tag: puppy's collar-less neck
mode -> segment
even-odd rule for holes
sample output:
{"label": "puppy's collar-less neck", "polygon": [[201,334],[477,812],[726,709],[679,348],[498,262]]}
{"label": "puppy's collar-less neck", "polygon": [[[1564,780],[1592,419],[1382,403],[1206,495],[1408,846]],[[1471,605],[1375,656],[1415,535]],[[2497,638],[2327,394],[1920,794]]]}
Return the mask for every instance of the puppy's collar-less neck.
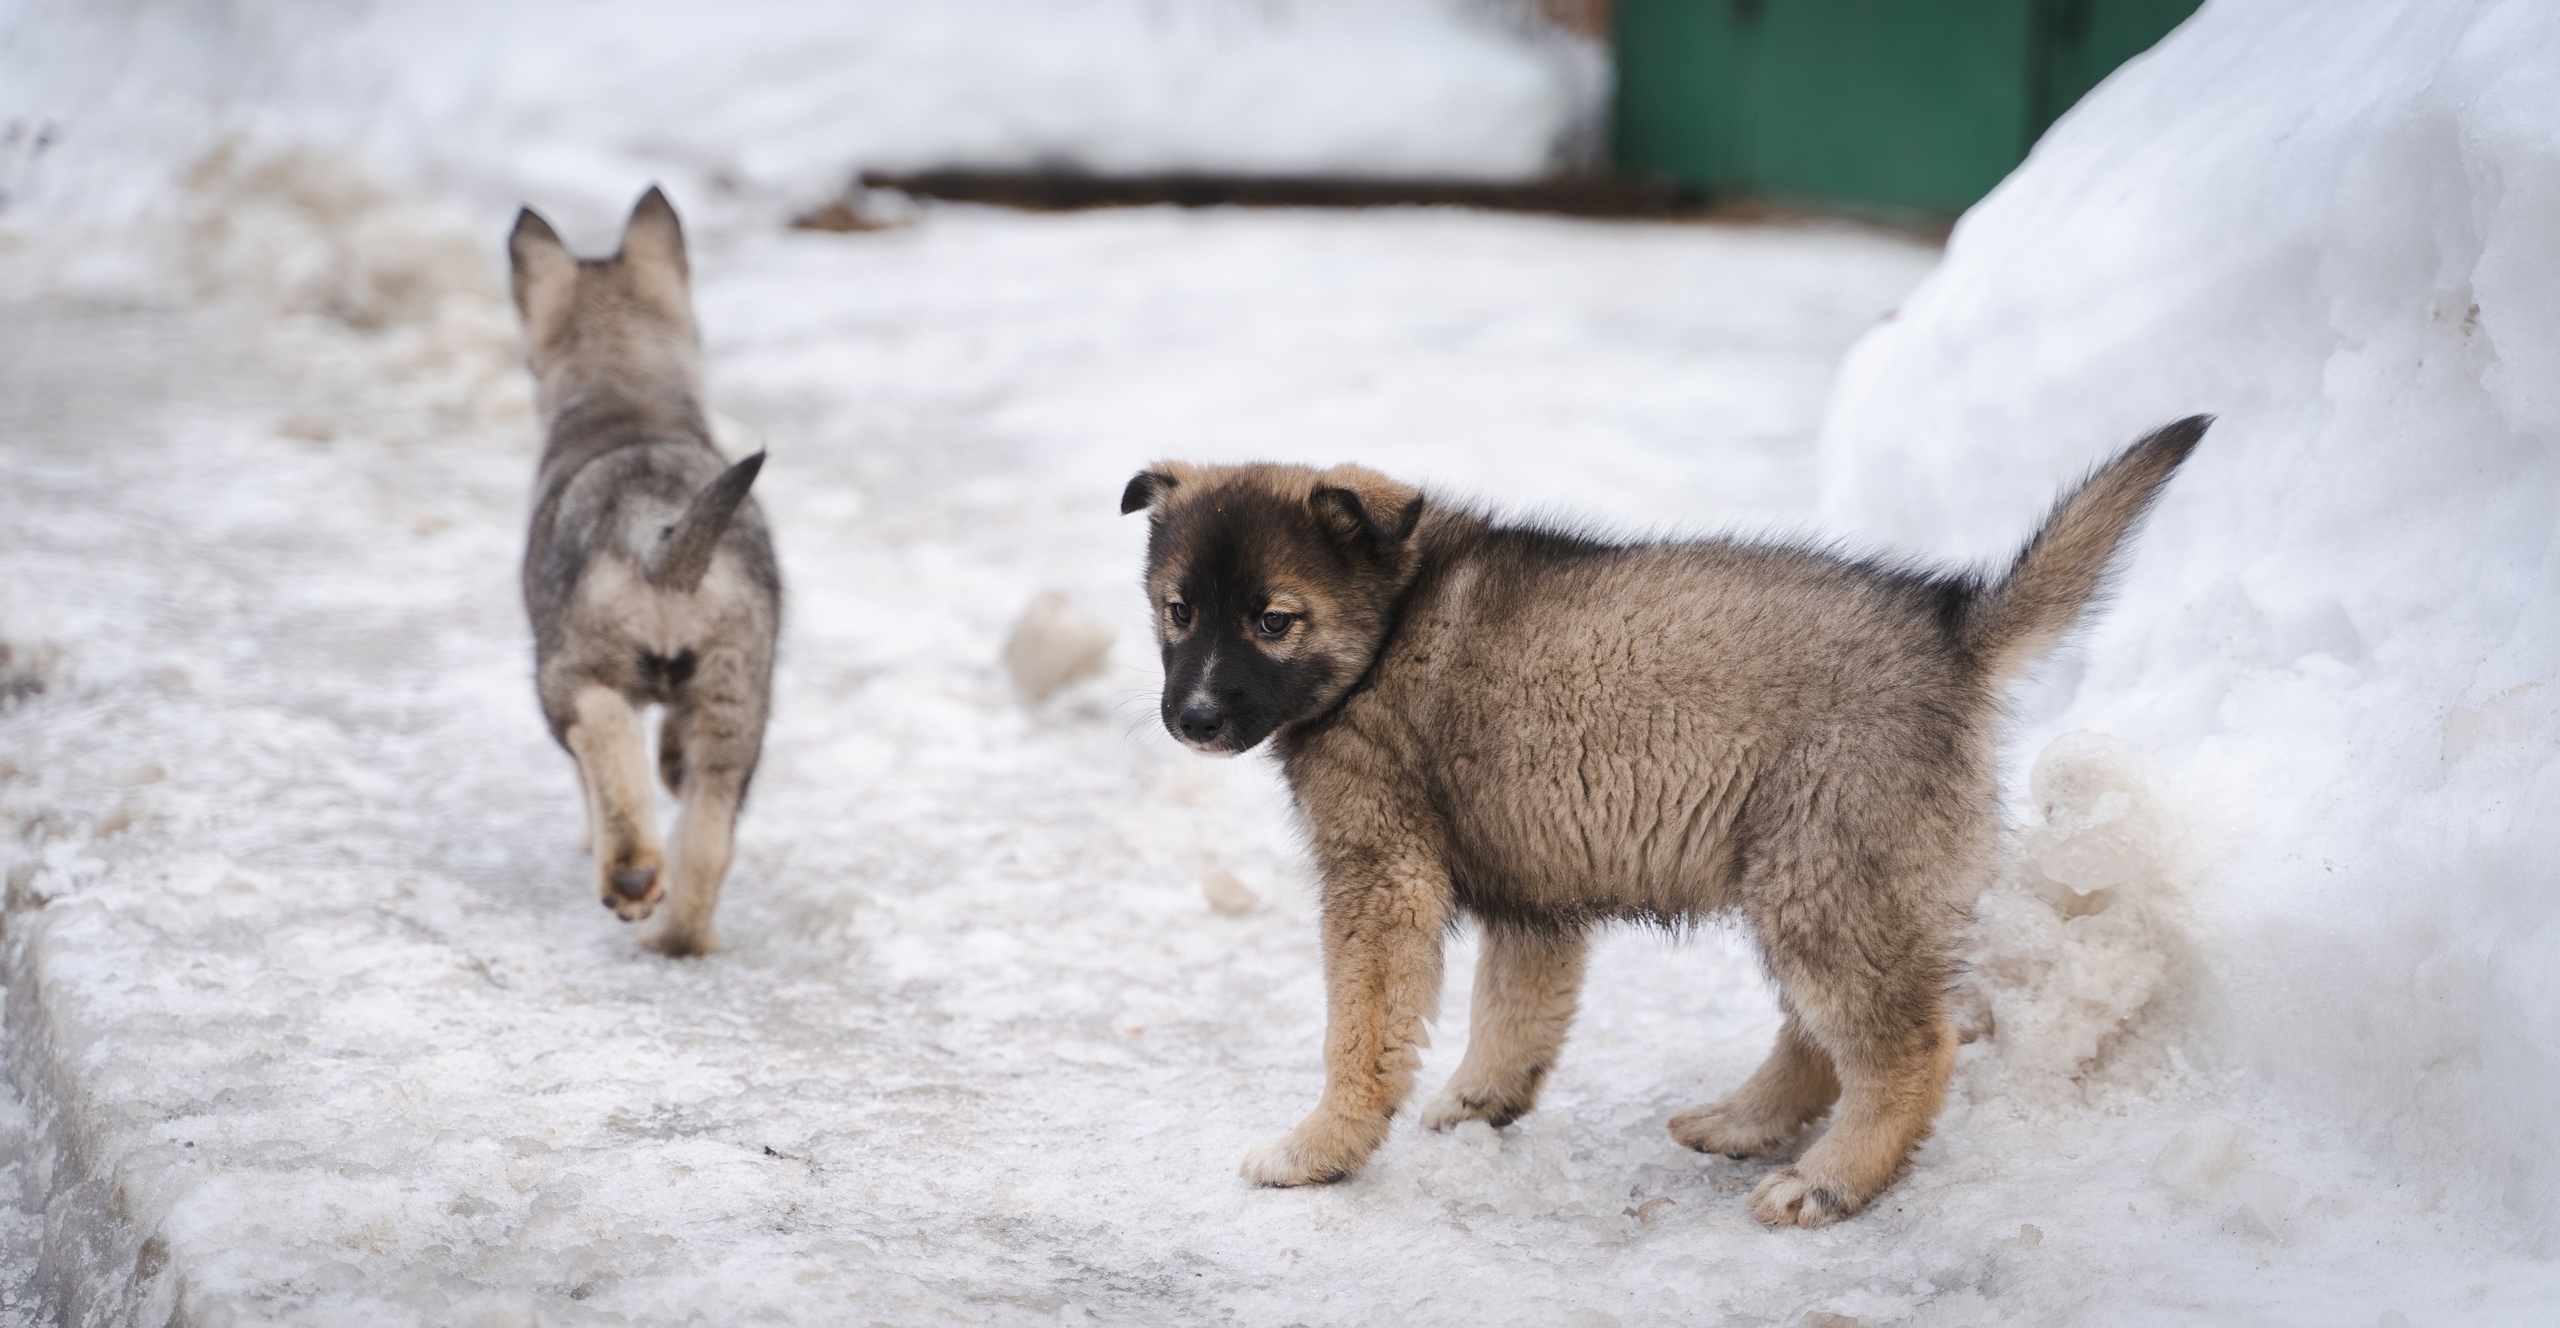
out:
{"label": "puppy's collar-less neck", "polygon": [[1352,699],[1374,686],[1385,659],[1398,641],[1409,609],[1424,580],[1429,551],[1423,544],[1429,534],[1436,533],[1438,510],[1428,506],[1409,539],[1412,543],[1413,569],[1391,599],[1378,645],[1357,678],[1324,710],[1286,727],[1279,736],[1293,746],[1297,739],[1331,723]]}
{"label": "puppy's collar-less neck", "polygon": [[639,396],[607,386],[589,386],[567,394],[553,411],[546,432],[551,439],[599,428],[625,416],[647,432],[667,427],[707,442],[710,433],[705,413],[695,393],[684,391]]}

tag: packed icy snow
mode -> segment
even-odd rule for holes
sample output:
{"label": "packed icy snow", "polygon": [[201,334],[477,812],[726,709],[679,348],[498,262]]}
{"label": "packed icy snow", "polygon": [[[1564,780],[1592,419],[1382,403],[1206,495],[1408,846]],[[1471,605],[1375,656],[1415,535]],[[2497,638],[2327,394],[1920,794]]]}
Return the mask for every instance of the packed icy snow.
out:
{"label": "packed icy snow", "polygon": [[[1531,1324],[2522,1323],[2555,1304],[2553,931],[2537,853],[2552,833],[2551,421],[2560,47],[2532,7],[2217,4],[2069,117],[1947,250],[1855,230],[1583,223],[1432,212],[1013,215],[946,207],[864,236],[792,234],[775,223],[856,165],[982,157],[1525,174],[1570,136],[1579,55],[1452,6],[1198,5],[1091,4],[1071,33],[977,0],[1041,41],[884,9],[760,7],[734,23],[540,9],[502,43],[398,10],[154,10],[123,30],[84,7],[23,6],[4,19],[0,247],[0,770],[10,1102],[0,1113],[0,1313],[90,1323],[1498,1322]],[[1397,1131],[1361,1178],[1320,1191],[1253,1191],[1234,1165],[1314,1099],[1322,1011],[1308,866],[1268,764],[1194,759],[1161,736],[1120,483],[1150,458],[1359,460],[1462,496],[1648,531],[1816,530],[1953,559],[2004,553],[2069,477],[2152,424],[2201,408],[2224,418],[2130,552],[2117,601],[2019,700],[2011,864],[1976,911],[1957,1092],[1913,1170],[1871,1213],[1822,1232],[1762,1231],[1741,1201],[1766,1166],[1684,1153],[1662,1123],[1748,1074],[1777,1020],[1743,938],[1613,934],[1544,1107],[1508,1130]],[[710,959],[675,963],[641,952],[584,887],[574,777],[534,710],[513,566],[537,438],[493,243],[520,196],[549,206],[588,250],[652,175],[694,219],[696,291],[725,442],[772,453],[762,486],[791,588],[776,718]],[[1466,1035],[1463,936],[1422,1089],[1453,1067]],[[1293,75],[1355,45],[1373,95]]]}

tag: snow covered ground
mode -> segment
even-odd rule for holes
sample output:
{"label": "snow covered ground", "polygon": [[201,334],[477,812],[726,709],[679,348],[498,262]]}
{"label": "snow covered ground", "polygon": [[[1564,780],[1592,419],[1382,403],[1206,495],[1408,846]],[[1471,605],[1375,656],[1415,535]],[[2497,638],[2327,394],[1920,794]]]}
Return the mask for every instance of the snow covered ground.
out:
{"label": "snow covered ground", "polygon": [[[848,61],[970,68],[931,20],[780,4],[718,29],[542,10],[503,42],[398,9],[154,8],[122,30],[92,6],[0,13],[0,189],[0,805],[10,1097],[0,1127],[1,1321],[187,1324],[1039,1323],[2515,1324],[2560,1305],[2551,1231],[2548,831],[2548,467],[2536,278],[2550,263],[2547,41],[2492,5],[2408,14],[2223,3],[2088,104],[1937,254],[1857,230],[1621,225],[1425,212],[1012,215],[951,207],[867,236],[788,234],[774,221],[861,162],[1038,144],[952,109],[1060,104],[1062,140],[1106,164],[1293,164],[1520,174],[1570,128],[1571,60],[1451,6],[1222,5],[1089,4],[1108,40],[1000,42],[966,98],[931,77],[846,92]],[[1511,508],[1571,511],[1637,530],[1813,525],[1977,556],[2023,532],[2065,475],[2151,423],[2201,407],[2228,419],[2172,493],[2101,628],[2027,699],[2018,758],[2019,864],[1982,905],[1970,1044],[1938,1135],[1875,1211],[1819,1233],[1761,1231],[1741,1203],[1762,1168],[1677,1150],[1662,1123],[1748,1073],[1776,1023],[1747,948],[1729,936],[1610,938],[1545,1107],[1508,1131],[1397,1132],[1361,1178],[1323,1191],[1250,1191],[1234,1164],[1314,1099],[1321,1006],[1308,873],[1268,767],[1177,752],[1156,727],[1121,482],[1153,457],[1355,459]],[[535,440],[493,243],[527,194],[592,251],[645,175],[667,178],[690,219],[715,406],[774,457],[760,484],[792,586],[776,719],[711,959],[673,963],[640,952],[581,885],[574,777],[535,715],[513,569]],[[1107,675],[1025,709],[995,662],[1015,615],[1061,589],[1120,631]],[[1283,76],[1349,44],[1389,97]],[[1465,1044],[1462,942],[1425,1092]],[[1465,113],[1409,115],[1417,87]]]}
{"label": "snow covered ground", "polygon": [[[1244,1147],[1288,1122],[1315,1086],[1321,1005],[1305,868],[1268,769],[1174,751],[1154,723],[1132,571],[1142,529],[1115,514],[1120,482],[1151,456],[1357,455],[1469,489],[1649,522],[1771,518],[1810,503],[1810,436],[1830,364],[1933,260],[1925,247],[1851,232],[1609,226],[1443,214],[1010,216],[954,209],[875,237],[748,235],[700,256],[715,398],[774,451],[767,496],[794,590],[779,713],[722,924],[731,950],[697,965],[648,957],[579,887],[573,779],[532,712],[511,561],[534,442],[506,325],[485,277],[371,333],[322,314],[271,320],[253,296],[155,308],[36,296],[11,310],[5,621],[45,689],[10,712],[7,812],[28,831],[10,929],[18,1074],[40,1094],[53,1192],[44,1277],[68,1303],[336,1322],[440,1322],[521,1310],[551,1322],[1043,1318],[1083,1305],[1108,1320],[1369,1321],[1406,1312],[1674,1316],[1695,1296],[1817,1300],[1866,1286],[1790,1287],[1827,1236],[1734,1286],[1699,1237],[1760,1241],[1733,1192],[1749,1171],[1681,1154],[1659,1119],[1749,1069],[1771,1020],[1754,968],[1733,946],[1622,938],[1552,1110],[1510,1137],[1399,1137],[1366,1180],[1319,1196],[1254,1193],[1232,1174]],[[1034,713],[1014,703],[994,660],[1013,615],[1056,585],[1121,626],[1115,673]],[[1220,867],[1268,902],[1230,918],[1202,897]],[[1943,1270],[1897,1260],[1887,1298]]]}

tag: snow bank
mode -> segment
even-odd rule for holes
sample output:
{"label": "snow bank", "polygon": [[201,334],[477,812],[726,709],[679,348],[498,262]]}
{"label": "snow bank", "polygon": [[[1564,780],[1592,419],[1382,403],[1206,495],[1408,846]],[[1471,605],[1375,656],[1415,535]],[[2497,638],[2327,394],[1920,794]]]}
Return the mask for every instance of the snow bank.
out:
{"label": "snow bank", "polygon": [[1103,170],[1196,169],[1514,178],[1537,174],[1589,128],[1605,95],[1605,64],[1592,44],[1466,0],[936,0],[932,3],[526,4],[504,0],[329,6],[276,3],[97,6],[70,0],[19,0],[0,9],[0,119],[20,131],[0,152],[0,208],[118,217],[156,203],[168,163],[195,160],[234,135],[325,144],[357,155],[392,181],[503,210],[535,197],[574,223],[602,222],[647,179],[663,179],[697,224],[711,207],[743,206],[760,216],[832,195],[859,168],[1065,164]]}
{"label": "snow bank", "polygon": [[[2148,428],[2196,410],[2222,417],[2133,550],[2116,603],[2027,702],[2021,757],[2068,730],[2098,730],[2127,743],[2122,765],[2157,782],[2192,916],[2159,952],[2195,947],[2165,1042],[2386,1163],[2411,1193],[2476,1221],[2503,1213],[2529,1249],[2560,1242],[2560,927],[2551,865],[2560,859],[2560,376],[2560,13],[2543,4],[2305,4],[2220,0],[2077,108],[1955,232],[1943,267],[1848,360],[1824,433],[1825,515],[1834,524],[1881,541],[1979,559],[2009,552],[2063,482]],[[2035,950],[2015,927],[1988,942]]]}

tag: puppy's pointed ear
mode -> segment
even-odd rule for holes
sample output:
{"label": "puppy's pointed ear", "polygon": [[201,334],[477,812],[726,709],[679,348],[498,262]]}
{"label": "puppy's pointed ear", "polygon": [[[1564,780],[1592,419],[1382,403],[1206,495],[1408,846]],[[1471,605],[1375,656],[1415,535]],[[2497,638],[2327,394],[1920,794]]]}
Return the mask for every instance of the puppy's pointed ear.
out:
{"label": "puppy's pointed ear", "polygon": [[1309,497],[1309,504],[1316,517],[1340,539],[1386,546],[1399,544],[1413,534],[1422,513],[1424,500],[1420,490],[1358,465],[1341,465],[1323,473]]}
{"label": "puppy's pointed ear", "polygon": [[634,206],[623,235],[620,256],[625,265],[651,287],[685,307],[685,294],[689,285],[689,269],[684,238],[676,212],[660,188],[653,184]]}
{"label": "puppy's pointed ear", "polygon": [[1135,474],[1124,489],[1119,510],[1124,515],[1145,509],[1161,510],[1162,505],[1193,473],[1192,468],[1181,463],[1163,462]]}
{"label": "puppy's pointed ear", "polygon": [[546,315],[564,304],[577,272],[577,262],[547,220],[528,207],[521,209],[509,239],[512,294],[522,320],[538,337]]}

